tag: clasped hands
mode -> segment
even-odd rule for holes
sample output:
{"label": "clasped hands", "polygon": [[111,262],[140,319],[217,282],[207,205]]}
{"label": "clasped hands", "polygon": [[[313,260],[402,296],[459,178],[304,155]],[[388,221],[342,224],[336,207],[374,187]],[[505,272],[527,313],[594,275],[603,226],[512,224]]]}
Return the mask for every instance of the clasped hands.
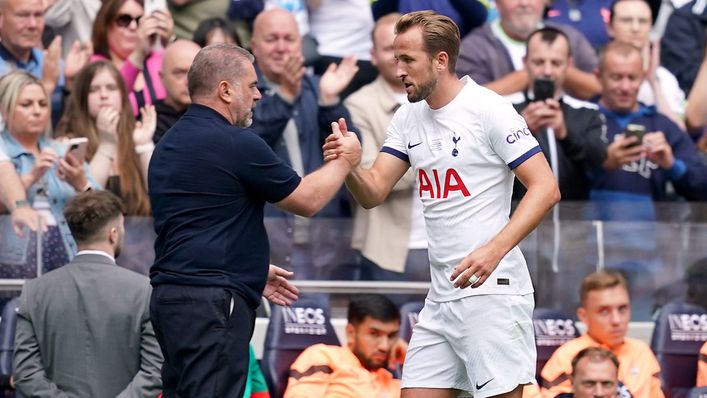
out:
{"label": "clasped hands", "polygon": [[356,168],[360,164],[361,158],[361,145],[356,134],[348,130],[345,119],[341,118],[336,122],[331,122],[332,133],[327,137],[323,146],[323,157],[326,162],[341,158],[347,160],[352,168]]}

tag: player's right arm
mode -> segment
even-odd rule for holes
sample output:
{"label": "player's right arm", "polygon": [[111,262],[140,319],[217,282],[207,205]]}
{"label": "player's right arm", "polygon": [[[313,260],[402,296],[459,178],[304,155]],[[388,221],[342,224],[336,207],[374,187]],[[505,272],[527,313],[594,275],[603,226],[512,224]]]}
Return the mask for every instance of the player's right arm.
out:
{"label": "player's right arm", "polygon": [[347,187],[359,204],[364,208],[369,209],[375,207],[383,202],[396,184],[406,172],[410,165],[406,162],[393,155],[384,152],[380,152],[370,169],[363,168],[360,165],[353,169],[346,179],[346,183]]}
{"label": "player's right arm", "polygon": [[409,167],[409,162],[389,153],[380,152],[376,158],[371,168],[367,169],[361,166],[361,146],[354,133],[347,131],[345,120],[341,118],[337,123],[332,123],[332,134],[327,138],[323,148],[325,161],[333,161],[344,156],[353,167],[346,179],[347,187],[359,204],[366,209],[372,208],[382,203]]}

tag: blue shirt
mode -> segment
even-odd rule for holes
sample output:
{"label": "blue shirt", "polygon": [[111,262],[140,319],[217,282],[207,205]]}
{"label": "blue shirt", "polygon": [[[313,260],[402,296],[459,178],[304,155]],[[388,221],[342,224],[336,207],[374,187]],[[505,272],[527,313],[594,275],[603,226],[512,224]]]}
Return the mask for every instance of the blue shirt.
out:
{"label": "blue shirt", "polygon": [[[26,63],[19,60],[12,54],[0,43],[0,77],[15,70],[21,70],[27,72],[41,80],[42,78],[44,62],[44,55],[42,49],[38,48],[32,48],[30,56]],[[52,107],[52,125],[56,126],[59,118],[63,112],[63,105],[65,81],[64,72],[64,65],[63,60],[60,63],[60,68],[59,79],[53,93],[49,93]]]}
{"label": "blue shirt", "polygon": [[549,9],[547,15],[547,20],[558,23],[569,25],[582,32],[595,49],[604,46],[610,39],[606,30],[606,24],[609,18],[611,4],[615,0],[555,0],[549,5]]}
{"label": "blue shirt", "polygon": [[209,107],[193,103],[184,115],[159,142],[152,156],[149,169],[148,183],[156,233],[155,250],[156,259],[150,271],[152,285],[167,284],[226,287],[236,291],[255,308],[259,303],[266,280],[269,262],[269,245],[263,221],[264,204],[281,201],[295,190],[302,179],[287,166],[253,130],[234,127],[221,115]]}
{"label": "blue shirt", "polygon": [[[701,158],[698,151],[689,136],[667,117],[657,112],[655,107],[648,107],[641,104],[637,111],[629,113],[614,112],[600,105],[599,109],[606,121],[605,138],[607,145],[614,141],[616,135],[621,134],[629,123],[645,126],[647,132],[662,131],[671,149],[675,160],[671,169],[663,169],[649,159],[645,158],[625,164],[615,170],[606,170],[599,167],[593,174],[593,184],[590,197],[592,201],[614,202],[613,207],[601,207],[601,214],[597,218],[608,220],[654,220],[653,202],[674,199],[667,189],[667,182],[671,183],[676,194],[689,201],[707,201],[707,165]],[[624,206],[616,202],[628,202]]]}

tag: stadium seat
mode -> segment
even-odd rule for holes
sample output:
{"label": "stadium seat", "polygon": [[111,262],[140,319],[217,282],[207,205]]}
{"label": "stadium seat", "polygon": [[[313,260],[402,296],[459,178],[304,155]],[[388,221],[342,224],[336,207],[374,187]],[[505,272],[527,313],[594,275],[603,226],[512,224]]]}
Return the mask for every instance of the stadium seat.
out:
{"label": "stadium seat", "polygon": [[415,301],[417,302],[410,302],[403,305],[400,309],[401,316],[400,333],[399,332],[400,337],[407,342],[409,342],[412,334],[413,327],[417,322],[419,313],[422,309],[424,305],[424,302]]}
{"label": "stadium seat", "polygon": [[13,374],[13,360],[15,333],[15,328],[17,320],[17,309],[19,305],[19,297],[16,297],[6,303],[0,316],[0,375],[5,379]]}
{"label": "stadium seat", "polygon": [[340,343],[330,322],[330,311],[328,299],[324,296],[311,296],[309,297],[302,297],[290,307],[273,306],[271,315],[266,334],[262,359],[262,369],[272,397],[281,398],[286,388],[289,375],[290,366],[303,350],[312,345],[320,343],[332,345],[339,345]]}
{"label": "stadium seat", "polygon": [[660,365],[662,386],[667,398],[684,398],[688,396],[691,388],[695,386],[698,359],[700,347],[707,338],[707,313],[702,307],[680,301],[667,304],[657,313],[651,343],[651,347]]}
{"label": "stadium seat", "polygon": [[557,348],[566,342],[580,336],[580,334],[573,318],[562,312],[549,308],[537,307],[533,313],[533,324],[534,328],[537,353],[536,368],[536,378],[539,384],[541,383],[540,376],[541,370]]}
{"label": "stadium seat", "polygon": [[688,398],[707,398],[707,386],[703,387],[695,387],[689,390]]}

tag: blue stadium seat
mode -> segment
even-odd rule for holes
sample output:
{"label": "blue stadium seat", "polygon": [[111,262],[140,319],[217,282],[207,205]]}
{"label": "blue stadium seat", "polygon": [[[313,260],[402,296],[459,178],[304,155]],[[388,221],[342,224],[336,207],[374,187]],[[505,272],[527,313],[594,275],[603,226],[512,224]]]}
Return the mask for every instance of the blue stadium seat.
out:
{"label": "blue stadium seat", "polygon": [[330,321],[330,309],[327,296],[311,296],[309,297],[302,297],[290,307],[273,306],[266,334],[261,364],[263,372],[271,394],[272,398],[281,398],[286,388],[291,365],[303,350],[314,344],[320,343],[332,345],[339,345],[340,343]]}
{"label": "blue stadium seat", "polygon": [[660,365],[662,386],[667,398],[683,398],[687,397],[691,388],[695,386],[698,359],[701,346],[707,338],[707,313],[702,307],[679,301],[667,304],[657,314],[651,342],[651,347]]}
{"label": "blue stadium seat", "polygon": [[549,308],[537,307],[533,313],[533,322],[537,352],[536,369],[536,378],[539,384],[541,383],[540,374],[542,369],[557,348],[566,342],[572,340],[580,335],[573,318],[562,312]]}
{"label": "blue stadium seat", "polygon": [[399,332],[400,337],[407,342],[409,342],[412,334],[413,326],[417,323],[418,319],[419,313],[422,309],[424,305],[424,302],[415,301],[417,302],[410,302],[403,305],[400,309],[401,316],[400,333]]}

